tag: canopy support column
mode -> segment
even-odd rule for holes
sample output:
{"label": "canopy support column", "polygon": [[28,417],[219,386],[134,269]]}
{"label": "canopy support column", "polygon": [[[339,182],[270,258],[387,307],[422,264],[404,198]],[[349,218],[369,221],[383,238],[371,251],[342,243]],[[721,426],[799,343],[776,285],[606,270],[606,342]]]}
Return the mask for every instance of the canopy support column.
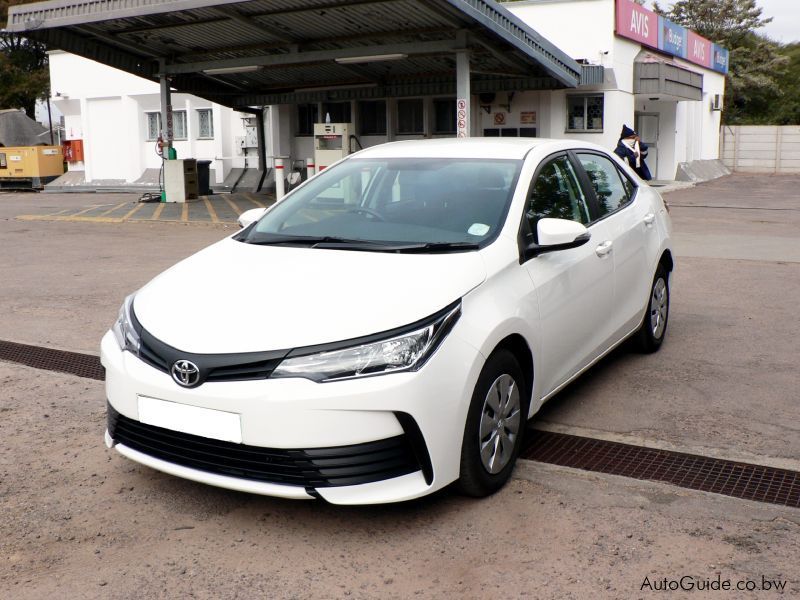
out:
{"label": "canopy support column", "polygon": [[456,133],[457,137],[471,137],[471,120],[470,107],[471,103],[470,80],[470,64],[469,51],[465,49],[456,52],[456,89],[457,93],[456,122]]}

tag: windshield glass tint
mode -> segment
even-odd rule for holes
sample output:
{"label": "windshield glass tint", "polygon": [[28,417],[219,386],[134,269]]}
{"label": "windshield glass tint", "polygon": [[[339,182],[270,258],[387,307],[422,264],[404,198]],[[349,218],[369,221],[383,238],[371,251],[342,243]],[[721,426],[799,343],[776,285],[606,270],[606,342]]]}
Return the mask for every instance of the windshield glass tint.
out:
{"label": "windshield glass tint", "polygon": [[254,243],[307,238],[340,238],[357,242],[388,244],[479,244],[494,237],[504,221],[516,182],[521,161],[476,159],[426,159],[391,158],[387,159],[351,159],[323,172],[270,210],[247,234],[245,240]]}

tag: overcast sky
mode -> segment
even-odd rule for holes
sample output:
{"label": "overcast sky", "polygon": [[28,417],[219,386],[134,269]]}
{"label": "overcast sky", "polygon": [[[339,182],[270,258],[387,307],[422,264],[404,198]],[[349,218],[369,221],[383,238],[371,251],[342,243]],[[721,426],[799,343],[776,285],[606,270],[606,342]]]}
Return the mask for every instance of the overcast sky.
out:
{"label": "overcast sky", "polygon": [[[800,0],[757,0],[757,5],[763,8],[762,17],[773,17],[773,21],[757,31],[777,41],[787,43],[800,40]],[[660,4],[663,8],[673,3],[668,1],[660,0]]]}

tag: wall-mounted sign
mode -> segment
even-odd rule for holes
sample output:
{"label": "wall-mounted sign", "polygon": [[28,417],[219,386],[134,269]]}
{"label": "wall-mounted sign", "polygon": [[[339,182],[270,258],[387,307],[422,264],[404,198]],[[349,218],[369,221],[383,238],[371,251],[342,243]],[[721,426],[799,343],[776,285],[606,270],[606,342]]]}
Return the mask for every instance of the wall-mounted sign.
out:
{"label": "wall-mounted sign", "polygon": [[469,117],[467,100],[463,98],[459,98],[457,101],[457,117],[456,121],[457,129],[456,135],[460,138],[468,137],[469,133],[468,123]]}
{"label": "wall-mounted sign", "polygon": [[504,112],[499,112],[494,114],[494,124],[497,125],[501,125],[505,124],[505,118],[506,116]]}
{"label": "wall-mounted sign", "polygon": [[524,111],[520,113],[520,125],[536,125],[536,111],[530,111],[526,112]]}
{"label": "wall-mounted sign", "polygon": [[616,0],[616,35],[632,40],[641,44],[724,74],[728,73],[729,51],[713,43],[692,31],[676,24],[631,0]]}
{"label": "wall-mounted sign", "polygon": [[659,19],[659,34],[658,47],[668,53],[685,59],[687,56],[687,44],[688,30],[665,19]]}

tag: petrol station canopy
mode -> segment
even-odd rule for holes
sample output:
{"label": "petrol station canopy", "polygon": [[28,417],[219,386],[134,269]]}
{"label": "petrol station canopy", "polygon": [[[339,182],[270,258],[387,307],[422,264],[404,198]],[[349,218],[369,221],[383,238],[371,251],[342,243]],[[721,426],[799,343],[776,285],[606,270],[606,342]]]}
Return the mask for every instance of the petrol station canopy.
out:
{"label": "petrol station canopy", "polygon": [[51,49],[61,49],[154,81],[167,74],[173,90],[193,94],[232,108],[275,104],[430,95],[456,95],[456,53],[468,53],[472,93],[555,89],[602,82],[602,68],[581,65],[492,0],[196,0],[51,0],[10,8],[7,29],[44,43]]}

